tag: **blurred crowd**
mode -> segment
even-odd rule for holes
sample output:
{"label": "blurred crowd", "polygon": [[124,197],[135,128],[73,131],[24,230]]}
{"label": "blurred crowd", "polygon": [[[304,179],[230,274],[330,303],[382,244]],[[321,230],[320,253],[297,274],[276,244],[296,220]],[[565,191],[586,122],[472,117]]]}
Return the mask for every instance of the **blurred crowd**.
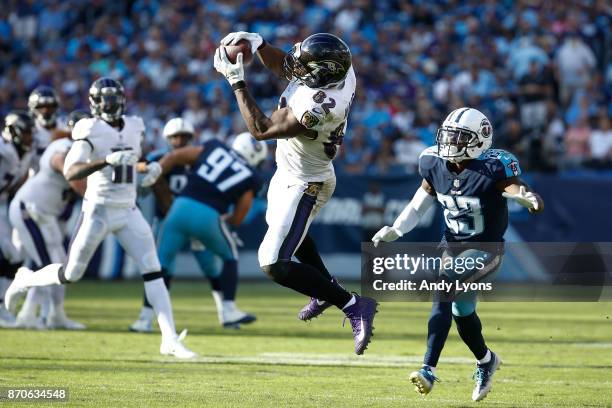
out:
{"label": "blurred crowd", "polygon": [[[544,172],[589,167],[612,168],[612,78],[610,22],[612,4],[605,0],[566,1],[526,0],[413,1],[371,0],[229,0],[122,1],[88,0],[7,0],[0,10],[0,115],[15,107],[25,108],[29,91],[42,84],[54,87],[59,94],[63,113],[88,106],[86,93],[91,82],[99,76],[110,76],[122,81],[128,94],[128,112],[142,116],[147,124],[147,143],[149,150],[162,145],[161,129],[165,121],[178,115],[193,122],[202,140],[213,137],[224,140],[245,129],[230,89],[224,78],[213,70],[212,57],[219,40],[228,32],[240,30],[258,32],[271,44],[286,49],[314,32],[331,32],[343,38],[351,48],[358,86],[341,155],[335,162],[337,168],[354,173],[414,172],[420,151],[435,142],[436,129],[449,111],[466,104],[481,110],[493,121],[496,146],[515,152],[524,167]],[[262,107],[270,113],[287,82],[273,78],[258,61],[247,68],[247,83]]]}

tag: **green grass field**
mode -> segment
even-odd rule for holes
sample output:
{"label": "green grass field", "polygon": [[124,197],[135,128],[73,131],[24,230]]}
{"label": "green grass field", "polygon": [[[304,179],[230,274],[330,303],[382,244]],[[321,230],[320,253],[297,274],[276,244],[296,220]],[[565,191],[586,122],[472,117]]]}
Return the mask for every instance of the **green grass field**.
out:
{"label": "green grass field", "polygon": [[[354,355],[350,325],[342,326],[342,314],[331,309],[308,325],[296,319],[296,313],[306,301],[303,297],[269,283],[243,284],[240,289],[239,307],[257,314],[259,321],[239,331],[225,330],[218,326],[213,304],[206,283],[199,282],[177,282],[172,291],[177,329],[189,328],[186,344],[202,356],[195,362],[181,362],[158,355],[159,334],[130,334],[126,329],[139,312],[142,285],[138,282],[117,283],[81,282],[69,288],[67,310],[72,317],[89,325],[86,332],[0,330],[0,386],[52,386],[69,388],[69,402],[55,406],[137,407],[167,406],[346,407],[464,407],[475,406],[516,407],[612,407],[612,303],[481,303],[479,309],[489,346],[502,356],[505,363],[496,375],[494,389],[482,403],[471,402],[473,361],[453,328],[437,372],[441,380],[426,399],[417,395],[408,381],[409,372],[419,367],[423,351],[429,307],[427,303],[382,303],[375,324],[375,338],[363,358]],[[45,405],[38,403],[16,403],[20,407]]]}

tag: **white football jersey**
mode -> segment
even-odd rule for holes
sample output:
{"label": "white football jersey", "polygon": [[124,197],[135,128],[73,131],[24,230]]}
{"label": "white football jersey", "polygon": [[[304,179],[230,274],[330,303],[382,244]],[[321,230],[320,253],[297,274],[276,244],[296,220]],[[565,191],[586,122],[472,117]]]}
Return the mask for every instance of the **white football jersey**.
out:
{"label": "white football jersey", "polygon": [[12,143],[8,142],[3,139],[0,139],[0,202],[6,201],[8,196],[7,191],[24,177],[27,173],[32,163],[34,152],[31,150],[27,152],[20,158],[17,150]]}
{"label": "white football jersey", "polygon": [[16,194],[15,200],[23,202],[30,202],[35,204],[38,211],[51,215],[59,216],[65,208],[72,195],[70,186],[64,177],[61,171],[58,171],[51,167],[51,159],[56,154],[61,154],[65,156],[68,152],[73,142],[70,139],[64,138],[52,142],[47,148],[41,158],[39,164],[39,171],[33,177],[29,178]]}
{"label": "white football jersey", "polygon": [[51,143],[52,131],[37,123],[36,124],[36,128],[34,136],[34,141],[39,149],[43,150]]}
{"label": "white football jersey", "polygon": [[[110,153],[121,150],[133,150],[139,157],[141,153],[141,143],[145,129],[143,121],[139,116],[123,116],[124,125],[121,130],[112,127],[104,121],[98,118],[85,118],[78,121],[72,132],[72,137],[75,141],[74,147],[77,143],[86,143],[90,146],[88,161],[102,160]],[[106,166],[88,176],[85,200],[95,203],[116,206],[129,207],[135,205],[136,195],[136,171],[135,166]]]}
{"label": "white football jersey", "polygon": [[6,192],[18,178],[19,161],[20,161],[16,150],[13,145],[5,140],[0,138],[0,202],[5,201],[7,196]]}
{"label": "white football jersey", "polygon": [[343,139],[350,107],[355,94],[356,80],[354,71],[351,67],[341,88],[320,89],[310,88],[295,81],[291,81],[281,96],[279,108],[289,106],[297,119],[304,127],[317,132],[317,137],[312,139],[302,135],[291,138],[277,140],[276,161],[279,169],[284,169],[300,179],[306,181],[324,181],[334,176],[334,170],[331,162],[336,155]]}

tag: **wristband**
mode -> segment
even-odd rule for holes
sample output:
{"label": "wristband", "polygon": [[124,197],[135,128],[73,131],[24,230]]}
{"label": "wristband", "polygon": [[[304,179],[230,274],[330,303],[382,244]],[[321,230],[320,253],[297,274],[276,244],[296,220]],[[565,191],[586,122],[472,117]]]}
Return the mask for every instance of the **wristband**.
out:
{"label": "wristband", "polygon": [[239,81],[237,81],[237,82],[231,85],[233,91],[246,88],[246,82],[243,80]]}

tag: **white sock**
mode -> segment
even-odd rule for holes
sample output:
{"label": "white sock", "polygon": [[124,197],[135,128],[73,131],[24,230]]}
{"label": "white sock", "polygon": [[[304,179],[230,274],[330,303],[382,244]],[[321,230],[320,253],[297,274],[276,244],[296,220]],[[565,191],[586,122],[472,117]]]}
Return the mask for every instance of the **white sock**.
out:
{"label": "white sock", "polygon": [[[50,300],[47,315],[61,316],[65,315],[64,309],[65,287],[64,285],[55,285],[48,287],[50,294]],[[41,317],[45,318],[44,307],[44,302],[41,306]]]}
{"label": "white sock", "polygon": [[143,306],[141,310],[139,318],[141,319],[148,320],[152,320],[155,316],[155,312],[153,308],[147,306]]}
{"label": "white sock", "polygon": [[171,303],[168,291],[164,283],[163,278],[159,278],[153,280],[144,282],[145,291],[148,301],[153,307],[157,316],[158,324],[163,338],[177,338],[174,322]]}
{"label": "white sock", "polygon": [[41,288],[34,287],[29,289],[26,296],[22,307],[19,313],[19,316],[35,316],[37,312],[38,306],[41,304],[42,296]]}
{"label": "white sock", "polygon": [[[9,286],[11,282],[11,280],[5,277],[0,277],[0,300],[3,300],[6,290]],[[2,303],[1,301],[0,304]]]}
{"label": "white sock", "polygon": [[477,360],[479,365],[485,364],[489,362],[490,362],[491,358],[491,354],[490,350],[487,350],[487,352],[485,356],[481,360]]}
{"label": "white sock", "polygon": [[235,305],[235,301],[223,300],[223,308],[227,310],[234,310],[236,306]]}
{"label": "white sock", "polygon": [[353,294],[350,299],[349,302],[341,309],[344,310],[349,307],[355,304],[356,302],[356,298]]}
{"label": "white sock", "polygon": [[48,265],[37,271],[29,275],[28,279],[24,281],[26,288],[42,286],[47,286],[55,284],[61,284],[58,274],[60,269],[62,268],[62,264],[52,264]]}

